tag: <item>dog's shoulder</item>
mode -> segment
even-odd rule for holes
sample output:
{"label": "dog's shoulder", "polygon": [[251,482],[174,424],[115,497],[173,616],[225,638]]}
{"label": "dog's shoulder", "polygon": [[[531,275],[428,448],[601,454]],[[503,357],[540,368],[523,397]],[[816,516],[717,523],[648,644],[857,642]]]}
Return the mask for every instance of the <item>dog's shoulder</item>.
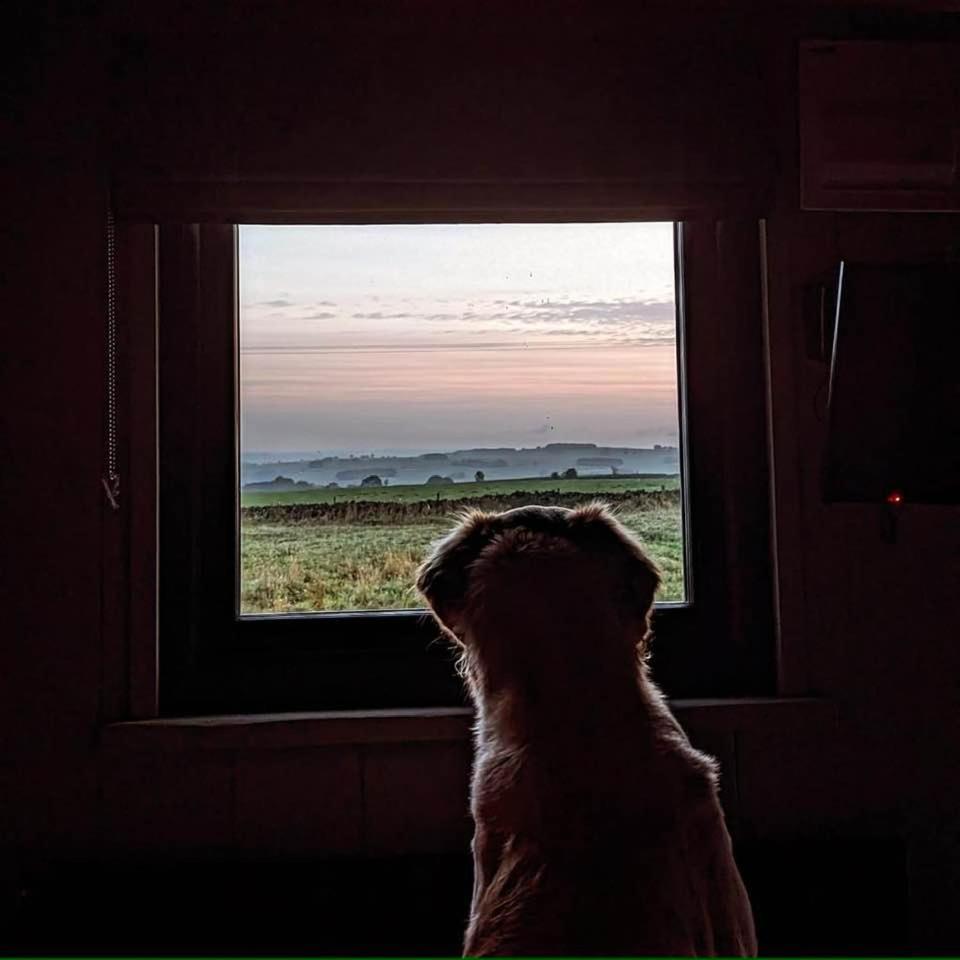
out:
{"label": "dog's shoulder", "polygon": [[670,770],[673,778],[679,782],[690,797],[715,797],[719,781],[719,769],[717,761],[707,754],[695,748],[669,708],[660,690],[650,681],[644,677],[642,681],[642,691],[645,703],[649,733],[655,752]]}

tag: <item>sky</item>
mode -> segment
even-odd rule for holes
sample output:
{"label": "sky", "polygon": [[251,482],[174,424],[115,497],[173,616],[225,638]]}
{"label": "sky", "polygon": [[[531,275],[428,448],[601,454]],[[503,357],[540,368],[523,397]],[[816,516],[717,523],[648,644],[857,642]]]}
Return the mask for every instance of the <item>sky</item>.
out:
{"label": "sky", "polygon": [[241,451],[335,454],[440,451],[485,446],[531,447],[551,442],[591,442],[619,447],[677,443],[678,432],[672,223],[578,224],[487,224],[247,226],[240,227],[240,347]]}

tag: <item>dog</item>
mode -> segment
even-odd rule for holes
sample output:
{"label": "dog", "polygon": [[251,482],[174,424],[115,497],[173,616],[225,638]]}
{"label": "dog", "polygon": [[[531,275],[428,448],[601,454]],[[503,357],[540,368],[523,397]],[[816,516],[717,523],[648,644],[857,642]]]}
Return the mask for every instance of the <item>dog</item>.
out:
{"label": "dog", "polygon": [[417,587],[441,627],[453,640],[476,713],[472,785],[474,885],[463,955],[755,955],[757,947],[751,906],[738,870],[719,801],[716,762],[693,748],[647,673],[650,613],[661,575],[638,542],[601,503],[575,508],[528,506],[496,514],[472,512],[435,547],[418,571]]}

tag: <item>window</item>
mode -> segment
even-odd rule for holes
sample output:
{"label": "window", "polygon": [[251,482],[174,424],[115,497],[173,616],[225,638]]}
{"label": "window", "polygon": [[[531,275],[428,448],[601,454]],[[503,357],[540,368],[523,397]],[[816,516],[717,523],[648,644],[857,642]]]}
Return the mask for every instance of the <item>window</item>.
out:
{"label": "window", "polygon": [[[487,218],[391,216],[380,221],[339,216],[312,233],[343,257],[358,237],[377,237],[394,277],[406,273],[392,240],[403,234],[450,251],[459,222],[461,237],[524,235],[568,235],[559,245],[577,246],[577,236],[599,236],[660,235],[670,268],[655,296],[636,277],[606,276],[614,291],[605,300],[578,286],[584,265],[554,272],[562,279],[555,299],[593,304],[573,322],[531,305],[537,290],[492,290],[473,311],[437,309],[435,291],[402,292],[411,303],[376,308],[330,283],[299,291],[254,251],[272,231],[285,244],[306,229],[163,223],[157,240],[160,701],[163,713],[425,706],[463,703],[451,656],[431,620],[389,591],[329,600],[313,578],[290,592],[264,590],[252,550],[283,547],[293,557],[319,525],[297,524],[297,499],[305,515],[348,514],[355,504],[414,499],[484,499],[460,495],[468,486],[494,498],[551,480],[563,498],[593,492],[601,483],[638,501],[653,492],[663,501],[661,532],[677,551],[671,599],[655,611],[654,676],[673,697],[772,693],[774,659],[766,454],[765,387],[757,223],[732,221],[645,225],[583,214],[536,223],[514,211]],[[528,406],[515,390],[510,401],[527,433],[512,432],[502,408],[482,409],[496,394],[478,388],[486,377],[516,378],[504,347],[465,357],[461,338],[501,330],[508,341],[526,321],[539,338],[532,350],[568,350],[591,366],[588,381],[627,384],[622,361],[637,345],[624,342],[616,359],[594,342],[566,348],[554,342],[565,337],[597,338],[597,304],[623,301],[633,338],[669,342],[669,417],[636,426],[636,447],[598,391],[596,416],[570,429],[576,405],[552,413],[535,391]],[[454,382],[462,365],[466,389],[437,397],[455,412],[445,423],[426,406],[409,405],[418,392],[379,356],[382,384],[371,383],[371,353],[384,348],[386,333],[410,337],[452,336],[444,374]],[[261,438],[296,420],[281,413],[269,431],[270,397],[302,394],[321,368],[344,400],[325,420],[331,441],[295,431],[266,452]],[[299,387],[282,372],[291,343],[307,367]],[[395,526],[372,547],[380,561],[399,540]],[[425,390],[441,391],[428,356],[420,361]],[[513,313],[495,327],[487,299]],[[364,325],[340,325],[346,301]],[[421,547],[420,541],[398,563],[403,576]],[[642,402],[644,381],[638,357],[635,398]],[[329,363],[330,345],[337,346],[337,380]],[[660,458],[656,471],[644,468],[644,457]],[[305,332],[329,339],[305,343]],[[343,551],[324,545],[336,562]],[[369,296],[397,296],[382,288]]]}
{"label": "window", "polygon": [[603,498],[644,541],[664,572],[660,600],[682,602],[686,597],[679,445],[677,337],[673,223],[619,223],[239,226],[239,238],[240,614],[393,609],[420,606],[412,587],[417,566],[434,540],[450,529],[452,516],[467,509],[502,510],[528,503],[577,504]]}

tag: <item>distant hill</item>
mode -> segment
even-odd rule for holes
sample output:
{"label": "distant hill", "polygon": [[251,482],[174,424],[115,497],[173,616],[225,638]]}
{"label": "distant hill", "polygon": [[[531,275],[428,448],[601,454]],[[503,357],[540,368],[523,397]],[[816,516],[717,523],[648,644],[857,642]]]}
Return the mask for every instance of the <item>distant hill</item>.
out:
{"label": "distant hill", "polygon": [[[641,474],[675,475],[679,473],[679,455],[676,447],[661,445],[650,447],[606,447],[591,443],[550,443],[543,446],[527,448],[470,448],[405,455],[383,455],[363,454],[283,460],[280,455],[275,462],[242,462],[241,467],[241,484],[247,490],[290,490],[336,483],[346,486],[359,486],[364,477],[376,475],[391,485],[413,485],[425,483],[432,475],[450,475],[455,479],[472,479],[475,470],[481,470],[488,481],[546,477],[574,468],[581,477]],[[450,471],[452,467],[468,468],[468,472]]]}
{"label": "distant hill", "polygon": [[301,480],[295,480],[290,477],[278,475],[271,480],[252,482],[243,484],[243,489],[249,491],[262,491],[285,492],[309,489],[313,489],[316,485],[307,481]]}

